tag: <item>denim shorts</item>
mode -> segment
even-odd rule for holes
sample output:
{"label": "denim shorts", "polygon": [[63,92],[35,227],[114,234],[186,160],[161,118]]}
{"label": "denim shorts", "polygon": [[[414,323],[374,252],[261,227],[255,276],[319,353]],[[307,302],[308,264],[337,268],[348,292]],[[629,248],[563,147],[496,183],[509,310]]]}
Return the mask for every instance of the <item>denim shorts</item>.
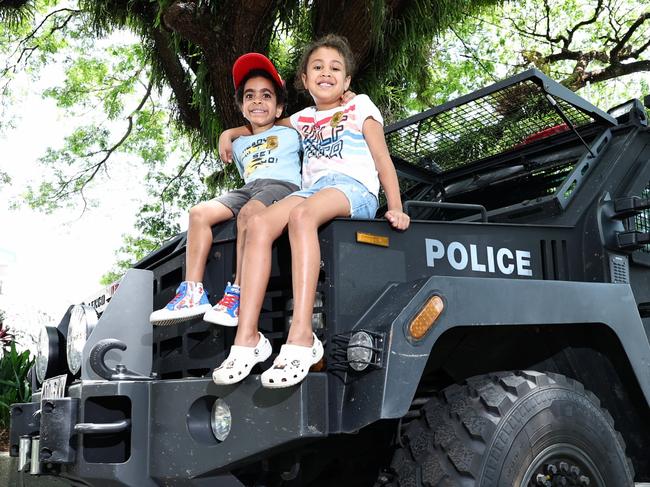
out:
{"label": "denim shorts", "polygon": [[355,179],[346,175],[339,173],[332,173],[318,179],[311,187],[294,192],[289,196],[297,196],[307,198],[324,189],[333,188],[342,192],[347,198],[350,204],[351,213],[350,217],[356,219],[370,219],[374,218],[378,207],[378,202],[376,196],[369,192],[365,186]]}

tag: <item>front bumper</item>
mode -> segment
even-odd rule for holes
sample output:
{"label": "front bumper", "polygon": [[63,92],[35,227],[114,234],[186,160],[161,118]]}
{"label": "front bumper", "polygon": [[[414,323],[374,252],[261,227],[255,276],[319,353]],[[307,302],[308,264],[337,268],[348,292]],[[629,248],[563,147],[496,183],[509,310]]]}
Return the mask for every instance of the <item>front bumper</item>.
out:
{"label": "front bumper", "polygon": [[[60,465],[61,472],[71,477],[82,479],[94,485],[192,485],[192,479],[213,479],[212,486],[241,486],[228,472],[280,449],[328,435],[327,403],[327,376],[322,373],[311,373],[299,387],[275,390],[262,389],[258,376],[251,376],[238,385],[217,387],[211,380],[202,378],[155,381],[86,381],[70,386],[67,398],[47,401],[40,413],[40,425],[34,422],[34,413],[39,407],[38,403],[12,405],[11,426],[11,454],[17,457],[19,436],[40,434],[40,461]],[[222,443],[212,435],[210,425],[211,406],[220,397],[229,405],[232,416],[231,433]]]}

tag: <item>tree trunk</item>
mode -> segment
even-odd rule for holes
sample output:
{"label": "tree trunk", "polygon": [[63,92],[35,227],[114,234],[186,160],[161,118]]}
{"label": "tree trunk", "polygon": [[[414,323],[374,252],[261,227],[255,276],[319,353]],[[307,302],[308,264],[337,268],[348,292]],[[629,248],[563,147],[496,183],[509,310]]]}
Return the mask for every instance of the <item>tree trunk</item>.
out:
{"label": "tree trunk", "polygon": [[[231,0],[220,4],[218,18],[205,6],[200,8],[195,1],[178,1],[171,4],[163,14],[165,25],[182,38],[201,48],[203,60],[207,67],[210,93],[194,93],[195,98],[208,96],[212,99],[210,104],[223,124],[223,128],[239,125],[245,121],[235,104],[231,68],[236,58],[247,52],[265,52],[270,42],[279,2],[278,0],[249,0],[241,2]],[[203,133],[211,133],[204,127]],[[202,117],[201,124],[206,122]]]}

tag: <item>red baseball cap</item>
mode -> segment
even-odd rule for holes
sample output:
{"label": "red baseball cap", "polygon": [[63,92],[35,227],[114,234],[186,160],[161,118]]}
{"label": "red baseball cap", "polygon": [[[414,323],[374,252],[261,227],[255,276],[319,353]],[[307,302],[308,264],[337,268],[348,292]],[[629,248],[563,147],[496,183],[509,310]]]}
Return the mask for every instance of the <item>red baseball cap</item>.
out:
{"label": "red baseball cap", "polygon": [[267,72],[280,86],[284,86],[284,82],[278,73],[272,62],[265,56],[259,53],[247,53],[238,58],[233,65],[232,72],[235,89],[237,89],[243,80],[250,71],[258,69]]}

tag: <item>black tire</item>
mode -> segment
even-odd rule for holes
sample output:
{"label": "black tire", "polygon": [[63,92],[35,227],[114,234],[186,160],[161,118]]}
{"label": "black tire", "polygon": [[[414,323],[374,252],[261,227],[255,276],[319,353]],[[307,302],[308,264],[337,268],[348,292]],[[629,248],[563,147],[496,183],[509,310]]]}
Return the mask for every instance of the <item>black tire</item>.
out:
{"label": "black tire", "polygon": [[601,408],[599,400],[578,382],[560,375],[526,371],[497,373],[469,378],[464,384],[448,387],[423,406],[420,417],[405,428],[400,447],[395,451],[390,469],[381,475],[377,485],[396,487],[514,487],[569,485],[588,485],[592,487],[620,487],[633,486],[633,468],[625,453],[624,440],[614,428],[613,419],[607,411]]}

